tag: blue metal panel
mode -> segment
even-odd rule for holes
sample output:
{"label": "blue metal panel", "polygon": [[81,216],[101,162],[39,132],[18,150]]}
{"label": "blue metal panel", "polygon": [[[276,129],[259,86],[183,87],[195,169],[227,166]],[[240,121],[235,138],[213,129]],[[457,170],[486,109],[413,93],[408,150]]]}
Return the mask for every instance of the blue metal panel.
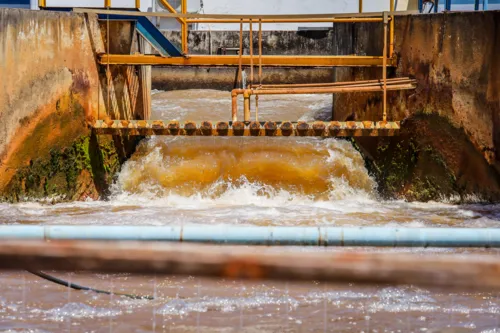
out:
{"label": "blue metal panel", "polygon": [[[147,17],[142,17],[123,15],[109,15],[109,20],[121,20],[136,21],[136,27],[143,37],[149,41],[160,53],[163,56],[180,57],[184,55],[177,49],[175,45],[170,42],[151,22]],[[99,14],[99,19],[107,19],[108,15],[104,14]]]}
{"label": "blue metal panel", "polygon": [[197,225],[175,226],[61,226],[7,225],[0,225],[0,239],[65,240],[105,240],[191,242],[248,245],[298,245],[321,246],[376,246],[411,247],[500,247],[500,228],[397,228],[375,227],[269,227],[221,225],[217,226]]}
{"label": "blue metal panel", "polygon": [[451,9],[451,0],[446,0],[445,3],[445,10],[450,11]]}

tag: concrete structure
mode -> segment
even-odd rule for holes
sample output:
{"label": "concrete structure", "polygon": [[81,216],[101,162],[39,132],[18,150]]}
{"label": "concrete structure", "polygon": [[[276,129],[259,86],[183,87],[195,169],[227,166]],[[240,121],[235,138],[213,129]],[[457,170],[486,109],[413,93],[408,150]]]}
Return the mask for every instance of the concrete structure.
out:
{"label": "concrete structure", "polygon": [[[31,188],[34,196],[53,191],[59,193],[69,192],[68,199],[88,196],[99,197],[99,188],[108,181],[102,178],[96,187],[93,177],[100,173],[97,167],[101,162],[92,159],[106,157],[92,154],[89,144],[87,121],[108,117],[141,119],[144,115],[144,107],[141,80],[133,66],[111,66],[107,76],[106,69],[96,63],[96,54],[105,51],[106,34],[101,29],[96,16],[70,13],[16,9],[0,9],[0,75],[3,79],[0,84],[0,196],[4,193],[14,196]],[[115,22],[110,25],[110,31],[115,37],[110,45],[110,51],[131,53],[137,43],[131,25]],[[37,176],[26,181],[26,168],[37,168]],[[44,161],[52,156],[58,159],[53,172]],[[67,160],[68,165],[59,165]]]}

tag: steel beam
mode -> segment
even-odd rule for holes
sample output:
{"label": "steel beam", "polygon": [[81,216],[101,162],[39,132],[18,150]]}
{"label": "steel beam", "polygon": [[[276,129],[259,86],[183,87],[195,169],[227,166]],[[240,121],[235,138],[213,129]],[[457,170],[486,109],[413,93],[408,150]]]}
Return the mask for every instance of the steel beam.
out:
{"label": "steel beam", "polygon": [[51,241],[56,240],[150,241],[185,242],[244,245],[297,245],[320,246],[351,246],[402,247],[477,247],[500,248],[500,228],[423,228],[359,227],[273,227],[222,225],[201,225],[164,226],[107,226],[85,225],[0,225],[0,240],[22,239]]}
{"label": "steel beam", "polygon": [[[152,55],[139,55],[103,54],[99,58],[100,64],[125,65],[152,65],[175,66],[239,66],[239,55],[191,55],[187,57],[164,57]],[[366,67],[383,65],[383,56],[262,56],[262,65],[273,67],[324,67],[347,66],[361,66]],[[250,56],[242,55],[242,63],[245,67],[250,65]],[[387,66],[396,66],[396,58],[387,59]],[[253,60],[258,62],[258,56],[254,56]]]}
{"label": "steel beam", "polygon": [[[310,14],[271,14],[267,15],[237,14],[196,14],[188,13],[184,14],[180,13],[152,12],[135,12],[120,10],[111,10],[82,8],[73,8],[73,11],[79,13],[89,13],[117,15],[127,15],[153,17],[177,18],[192,19],[229,19],[246,20],[250,19],[257,21],[260,19],[264,20],[281,19],[302,19],[347,18],[372,17],[382,17],[383,12],[350,13],[332,13]],[[391,16],[408,15],[419,13],[417,12],[419,11],[411,10],[409,11],[396,11],[387,13]]]}
{"label": "steel beam", "polygon": [[371,121],[355,122],[340,122],[336,121],[328,122],[317,121],[310,123],[301,121],[294,123],[288,121],[282,122],[269,121],[263,122],[254,121],[242,122],[238,121],[230,122],[221,121],[217,122],[204,121],[199,124],[189,121],[181,125],[178,121],[146,120],[96,120],[91,126],[96,134],[112,134],[139,135],[143,136],[150,135],[195,136],[274,136],[278,137],[287,136],[305,136],[326,137],[389,136],[399,135],[400,122],[375,122]]}

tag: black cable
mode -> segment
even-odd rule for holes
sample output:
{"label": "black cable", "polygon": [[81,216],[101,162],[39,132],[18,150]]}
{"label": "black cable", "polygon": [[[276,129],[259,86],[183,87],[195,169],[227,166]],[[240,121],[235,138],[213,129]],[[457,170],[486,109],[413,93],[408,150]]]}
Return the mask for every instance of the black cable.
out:
{"label": "black cable", "polygon": [[110,295],[114,295],[127,297],[133,299],[141,299],[154,300],[154,296],[144,295],[137,295],[133,294],[119,293],[103,290],[101,290],[72,283],[69,282],[39,271],[32,271],[28,270],[28,272],[51,282],[64,286],[77,290],[91,291],[93,292]]}

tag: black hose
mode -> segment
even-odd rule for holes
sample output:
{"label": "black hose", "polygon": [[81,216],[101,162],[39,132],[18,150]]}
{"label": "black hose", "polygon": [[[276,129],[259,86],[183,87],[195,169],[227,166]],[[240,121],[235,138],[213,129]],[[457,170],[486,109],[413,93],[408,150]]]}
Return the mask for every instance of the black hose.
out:
{"label": "black hose", "polygon": [[141,299],[154,300],[154,296],[144,295],[137,295],[133,294],[119,293],[83,286],[69,282],[39,271],[32,271],[28,270],[28,272],[51,282],[64,286],[77,290],[91,291],[102,294],[122,296],[127,297],[133,299]]}

